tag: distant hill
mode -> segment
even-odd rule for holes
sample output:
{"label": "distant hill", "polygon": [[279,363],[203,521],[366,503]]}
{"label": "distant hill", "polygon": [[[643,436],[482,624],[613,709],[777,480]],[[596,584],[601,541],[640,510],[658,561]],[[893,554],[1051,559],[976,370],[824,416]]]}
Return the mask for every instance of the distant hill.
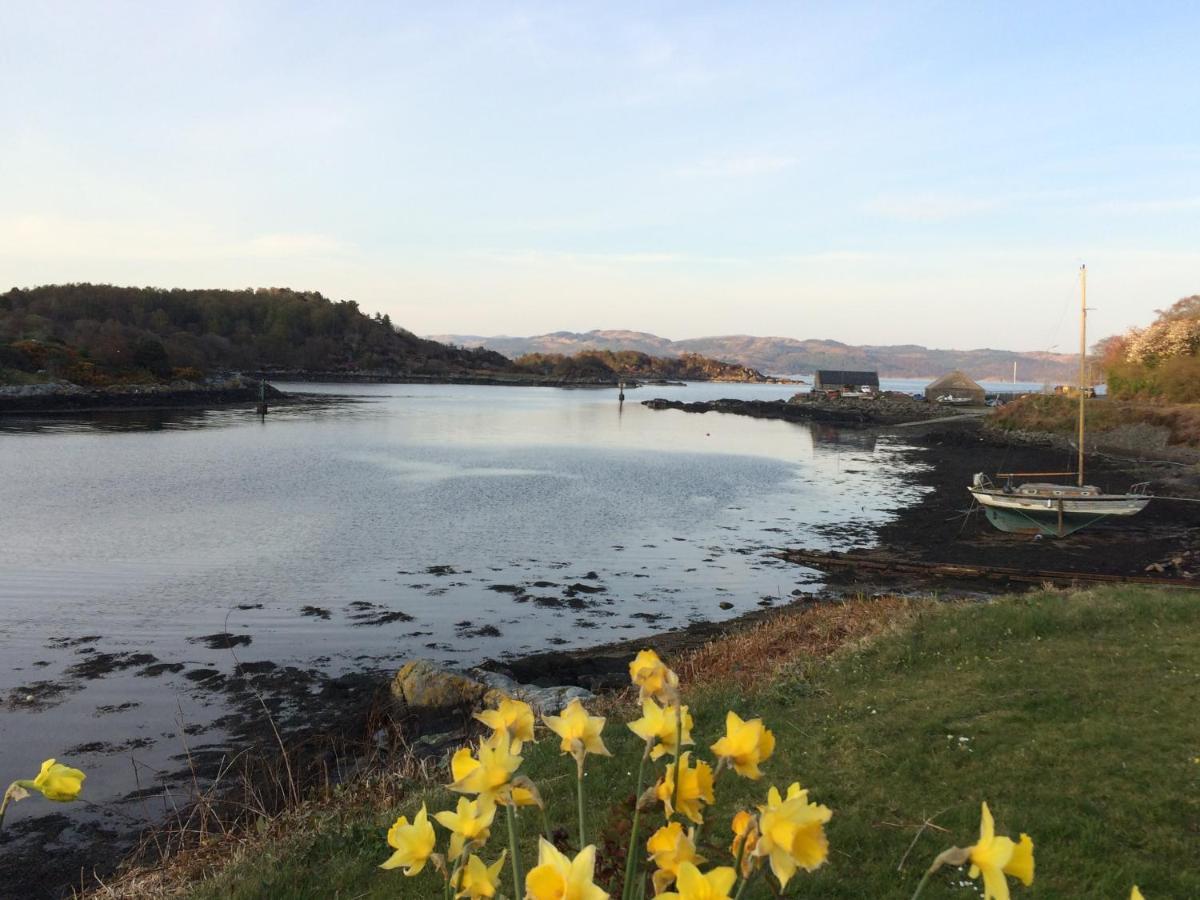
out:
{"label": "distant hill", "polygon": [[673,356],[655,356],[632,350],[585,350],[572,355],[536,353],[525,354],[514,360],[517,368],[537,375],[573,379],[595,379],[672,380],[762,383],[774,380],[751,368],[690,353]]}
{"label": "distant hill", "polygon": [[354,301],[332,301],[318,293],[279,288],[235,290],[192,290],[126,287],[83,283],[10,290],[0,295],[0,370],[59,378],[79,384],[91,385],[196,376],[216,370],[304,370],[330,372],[382,371],[397,374],[437,375],[511,370],[510,360],[489,350],[452,347],[419,337],[392,324],[387,316],[363,314]]}
{"label": "distant hill", "polygon": [[1069,381],[1074,375],[1077,359],[1070,355],[990,349],[956,350],[932,349],[917,345],[855,346],[829,340],[727,335],[674,341],[653,334],[622,330],[596,330],[583,333],[561,331],[529,337],[454,335],[436,335],[432,339],[464,347],[483,347],[513,357],[534,353],[570,355],[585,350],[629,350],[660,356],[678,356],[689,352],[742,365],[773,375],[807,374],[821,368],[878,370],[885,377],[935,377],[957,368],[979,380],[1011,380],[1014,361],[1020,381]]}

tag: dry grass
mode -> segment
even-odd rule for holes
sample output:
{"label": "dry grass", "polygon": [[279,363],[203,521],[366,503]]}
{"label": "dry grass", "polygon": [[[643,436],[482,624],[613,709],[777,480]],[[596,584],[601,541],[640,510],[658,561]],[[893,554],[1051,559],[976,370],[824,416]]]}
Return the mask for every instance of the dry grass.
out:
{"label": "dry grass", "polygon": [[[1089,431],[1095,434],[1131,426],[1146,425],[1169,430],[1169,444],[1190,447],[1200,447],[1200,404],[1174,404],[1157,401],[1127,401],[1110,398],[1095,398],[1087,402],[1087,419]],[[1058,395],[1032,395],[1012,402],[997,410],[991,420],[996,428],[1073,435],[1077,428],[1078,400]]]}
{"label": "dry grass", "polygon": [[322,823],[348,816],[367,816],[376,811],[394,808],[414,793],[436,783],[435,762],[411,753],[399,734],[393,733],[393,745],[350,762],[356,770],[337,785],[328,776],[318,785],[303,789],[292,777],[291,751],[280,741],[280,754],[253,760],[233,789],[221,777],[233,769],[232,763],[204,790],[198,792],[173,820],[146,833],[128,868],[76,897],[122,899],[183,897],[193,885],[267,847],[283,845],[291,835],[308,833]]}
{"label": "dry grass", "polygon": [[[184,897],[190,888],[222,870],[258,855],[266,848],[277,850],[293,837],[311,834],[334,822],[349,819],[363,820],[397,808],[408,798],[436,783],[436,762],[400,751],[366,761],[359,774],[338,787],[325,786],[316,796],[290,803],[279,812],[269,813],[267,805],[254,801],[259,813],[231,826],[214,811],[229,800],[216,800],[216,788],[199,796],[179,822],[147,835],[142,858],[147,861],[86,892],[85,897],[124,900]],[[817,661],[907,626],[924,602],[885,596],[816,603],[782,609],[749,626],[733,631],[697,648],[684,651],[669,660],[690,690],[718,683],[750,690],[768,685],[779,671],[802,661]],[[596,712],[623,718],[635,705],[632,689],[603,694],[591,705]],[[294,796],[295,788],[280,793]],[[270,767],[278,774],[286,767]]]}
{"label": "dry grass", "polygon": [[895,597],[883,597],[876,599],[860,598],[819,603],[781,611],[748,629],[728,635],[682,655],[672,663],[686,684],[700,686],[718,682],[748,690],[765,684],[781,669],[799,658],[822,659],[849,647],[856,647],[882,634],[902,629],[911,619],[922,602]]}

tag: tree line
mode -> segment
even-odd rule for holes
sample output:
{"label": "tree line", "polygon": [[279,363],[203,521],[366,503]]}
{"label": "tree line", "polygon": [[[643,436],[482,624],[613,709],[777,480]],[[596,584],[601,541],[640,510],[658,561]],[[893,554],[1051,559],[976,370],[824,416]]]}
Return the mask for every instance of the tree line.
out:
{"label": "tree line", "polygon": [[1123,334],[1110,337],[1100,342],[1094,349],[1106,374],[1109,395],[1122,399],[1159,399],[1171,402],[1186,403],[1200,403],[1200,294],[1180,299],[1168,309],[1158,311],[1155,321],[1145,328],[1134,328]]}
{"label": "tree line", "polygon": [[125,287],[82,283],[13,289],[0,295],[0,369],[44,374],[84,384],[145,378],[194,377],[216,370],[296,370],[346,373],[364,371],[427,375],[512,370],[511,361],[494,351],[454,347],[427,340],[393,324],[387,315],[366,316],[354,301],[332,301],[319,293],[279,288],[232,290],[198,290]]}
{"label": "tree line", "polygon": [[585,350],[570,356],[551,353],[529,353],[516,358],[515,366],[530,373],[561,378],[609,380],[624,377],[651,380],[691,380],[766,381],[765,377],[757,370],[737,364],[721,361],[693,353],[686,353],[676,357],[658,357],[635,351]]}

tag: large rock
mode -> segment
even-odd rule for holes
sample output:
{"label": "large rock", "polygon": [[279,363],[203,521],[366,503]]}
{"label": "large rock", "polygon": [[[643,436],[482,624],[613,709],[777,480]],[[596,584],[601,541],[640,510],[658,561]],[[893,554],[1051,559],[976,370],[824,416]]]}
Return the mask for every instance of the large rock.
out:
{"label": "large rock", "polygon": [[482,669],[474,669],[471,673],[495,691],[512,698],[528,703],[536,715],[556,715],[575,698],[584,701],[594,698],[594,694],[584,688],[572,685],[543,687],[521,684],[504,674]]}
{"label": "large rock", "polygon": [[481,669],[464,672],[424,659],[417,659],[404,664],[391,681],[391,694],[403,713],[430,722],[441,721],[456,714],[465,715],[481,709],[495,706],[506,697],[521,700],[529,704],[536,715],[557,714],[573,699],[590,700],[595,695],[581,687],[568,685],[543,687],[521,684],[506,675]]}
{"label": "large rock", "polygon": [[465,712],[481,708],[489,702],[498,702],[500,696],[489,687],[463,672],[445,667],[425,659],[417,659],[403,665],[392,681],[391,692],[394,698],[401,703],[407,712],[420,716],[441,716],[458,711]]}

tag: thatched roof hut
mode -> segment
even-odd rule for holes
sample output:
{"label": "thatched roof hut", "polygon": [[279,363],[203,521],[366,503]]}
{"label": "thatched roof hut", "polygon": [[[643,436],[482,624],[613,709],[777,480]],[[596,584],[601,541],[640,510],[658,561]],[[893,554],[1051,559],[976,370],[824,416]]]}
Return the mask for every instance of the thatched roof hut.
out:
{"label": "thatched roof hut", "polygon": [[930,401],[936,401],[944,397],[949,397],[960,400],[969,400],[976,405],[984,405],[986,390],[963,372],[956,370],[941,377],[926,387],[925,392],[926,399]]}

